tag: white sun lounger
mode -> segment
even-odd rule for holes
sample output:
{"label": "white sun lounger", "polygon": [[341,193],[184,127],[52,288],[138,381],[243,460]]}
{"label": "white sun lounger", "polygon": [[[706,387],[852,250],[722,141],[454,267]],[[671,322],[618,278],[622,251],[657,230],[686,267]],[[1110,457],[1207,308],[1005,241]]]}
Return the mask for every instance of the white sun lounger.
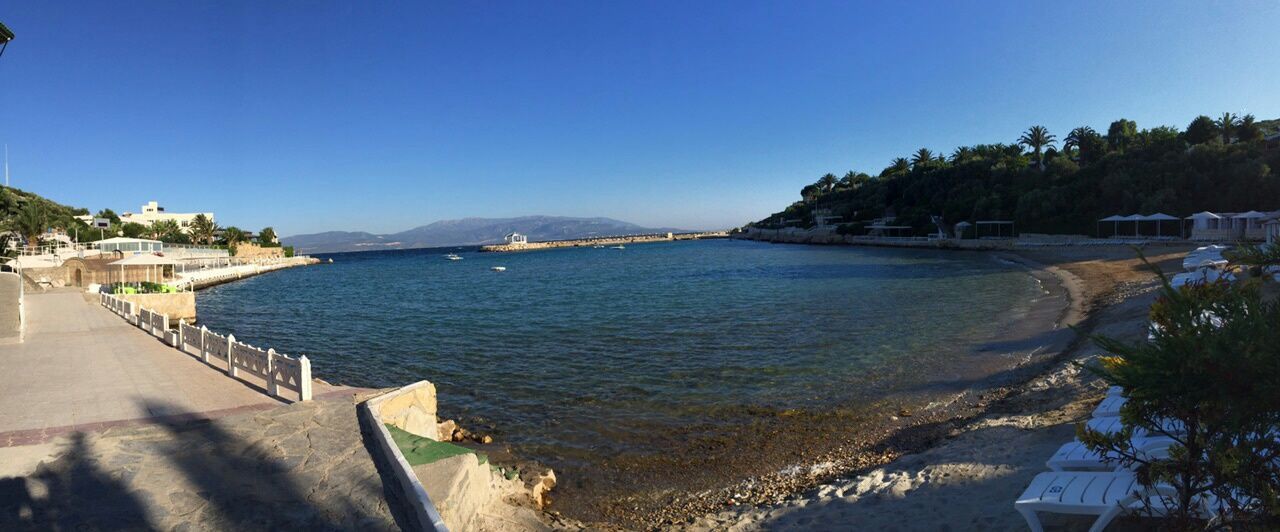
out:
{"label": "white sun lounger", "polygon": [[[1089,532],[1100,532],[1116,517],[1128,508],[1137,508],[1142,503],[1130,496],[1135,490],[1142,489],[1134,474],[1127,472],[1051,472],[1038,474],[1015,503],[1015,509],[1023,516],[1032,532],[1044,532],[1037,512],[1043,512],[1098,516]],[[1133,501],[1129,506],[1121,506],[1125,501]]]}
{"label": "white sun lounger", "polygon": [[[1086,423],[1086,427],[1092,430],[1106,434],[1114,434],[1118,433],[1122,430],[1123,425],[1119,417],[1101,417],[1091,419]],[[1163,427],[1166,431],[1175,434],[1179,434],[1184,433],[1186,429],[1182,426],[1180,422],[1173,420],[1166,420]],[[1136,427],[1132,434],[1132,438],[1142,438],[1157,437],[1161,435],[1157,434],[1152,434],[1140,427]]]}
{"label": "white sun lounger", "polygon": [[[1117,517],[1128,511],[1148,510],[1159,516],[1176,506],[1177,490],[1169,485],[1146,487],[1137,482],[1136,476],[1130,471],[1113,472],[1050,472],[1038,474],[1015,503],[1015,509],[1022,514],[1033,532],[1044,532],[1036,512],[1099,516],[1090,528],[1090,532],[1101,532]],[[1209,494],[1195,502],[1199,516],[1208,519],[1217,517],[1221,501]],[[1242,496],[1236,503],[1247,508],[1257,502]]]}
{"label": "white sun lounger", "polygon": [[[1078,440],[1074,440],[1061,446],[1046,462],[1046,466],[1053,471],[1085,470],[1102,471],[1119,471],[1123,468],[1118,461],[1119,457],[1112,453],[1101,454],[1091,450]],[[1165,437],[1153,437],[1149,438],[1135,438],[1130,441],[1137,452],[1152,455],[1165,451],[1175,441]]]}
{"label": "white sun lounger", "polygon": [[1119,416],[1121,407],[1127,402],[1127,398],[1119,395],[1108,395],[1095,409],[1092,414],[1093,418],[1110,417],[1114,417]]}

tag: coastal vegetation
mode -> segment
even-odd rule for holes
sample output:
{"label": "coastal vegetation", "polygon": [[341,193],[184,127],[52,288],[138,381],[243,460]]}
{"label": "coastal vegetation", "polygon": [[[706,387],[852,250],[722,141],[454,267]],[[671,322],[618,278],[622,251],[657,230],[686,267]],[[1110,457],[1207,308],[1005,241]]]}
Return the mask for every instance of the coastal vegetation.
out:
{"label": "coastal vegetation", "polygon": [[[1167,508],[1148,508],[1167,521],[1162,529],[1187,530],[1204,528],[1206,516],[1218,516],[1212,527],[1274,530],[1280,527],[1280,440],[1276,439],[1280,421],[1280,327],[1280,304],[1271,275],[1261,275],[1263,267],[1280,264],[1280,251],[1247,246],[1234,255],[1235,268],[1244,281],[1194,284],[1175,289],[1167,281],[1151,311],[1151,339],[1131,344],[1100,336],[1094,340],[1110,353],[1093,369],[1111,384],[1124,387],[1127,400],[1120,413],[1125,429],[1109,436],[1080,426],[1079,438],[1093,450],[1119,457],[1122,464],[1134,470],[1144,485],[1171,487],[1164,494],[1176,503]],[[1174,442],[1166,454],[1138,448],[1133,436],[1140,431]]]}
{"label": "coastal vegetation", "polygon": [[1062,140],[1043,126],[1031,126],[1013,143],[982,144],[958,147],[947,157],[922,147],[909,157],[898,157],[878,173],[847,171],[841,178],[830,172],[800,190],[801,200],[753,225],[761,227],[813,226],[815,210],[840,217],[840,232],[859,235],[872,219],[890,216],[922,233],[935,229],[930,216],[940,216],[948,224],[986,220],[1013,220],[1022,232],[1094,234],[1097,219],[1116,214],[1163,212],[1183,216],[1203,210],[1220,211],[1268,210],[1277,208],[1274,198],[1280,197],[1280,142],[1265,138],[1280,129],[1280,120],[1258,121],[1251,114],[1241,117],[1227,112],[1216,119],[1200,115],[1182,129],[1162,125],[1141,130],[1133,120],[1116,119],[1103,134],[1086,125],[1072,129]]}

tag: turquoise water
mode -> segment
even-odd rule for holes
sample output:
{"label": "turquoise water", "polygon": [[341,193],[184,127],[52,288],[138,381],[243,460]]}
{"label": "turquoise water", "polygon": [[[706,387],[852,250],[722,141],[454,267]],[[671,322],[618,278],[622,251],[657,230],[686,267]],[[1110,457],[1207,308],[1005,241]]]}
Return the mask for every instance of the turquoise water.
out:
{"label": "turquoise water", "polygon": [[427,378],[439,386],[442,416],[464,419],[491,431],[521,454],[572,472],[606,456],[653,451],[651,433],[693,425],[729,433],[753,409],[820,409],[977,378],[1010,361],[1010,354],[982,347],[1002,328],[1000,316],[1024,314],[1043,289],[1025,271],[982,254],[879,248],[778,245],[746,241],[719,240],[633,245],[624,250],[580,248],[512,254],[461,253],[465,261],[444,261],[442,249],[332,255],[334,264],[285,270],[205,290],[197,296],[200,321],[211,328],[285,353],[309,355],[317,376],[338,383],[382,388]]}

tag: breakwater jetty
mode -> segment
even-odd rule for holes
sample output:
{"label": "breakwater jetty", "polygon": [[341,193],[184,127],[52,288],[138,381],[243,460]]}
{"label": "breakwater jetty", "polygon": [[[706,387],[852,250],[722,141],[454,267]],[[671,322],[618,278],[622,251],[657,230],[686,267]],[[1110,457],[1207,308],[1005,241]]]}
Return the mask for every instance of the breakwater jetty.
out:
{"label": "breakwater jetty", "polygon": [[513,243],[483,246],[479,249],[484,252],[509,252],[572,247],[595,246],[614,246],[619,245],[670,241],[724,238],[729,238],[729,231],[707,231],[705,232],[646,234],[632,235],[604,236],[578,239],[520,243]]}

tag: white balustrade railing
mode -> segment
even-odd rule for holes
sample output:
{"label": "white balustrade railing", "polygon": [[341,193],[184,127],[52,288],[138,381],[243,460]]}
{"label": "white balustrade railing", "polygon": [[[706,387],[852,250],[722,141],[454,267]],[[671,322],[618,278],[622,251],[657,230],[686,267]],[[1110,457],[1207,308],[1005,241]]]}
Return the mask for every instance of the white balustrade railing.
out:
{"label": "white balustrade railing", "polygon": [[101,305],[153,335],[161,338],[181,352],[198,357],[203,362],[224,371],[229,377],[245,380],[245,376],[255,377],[265,382],[266,393],[273,397],[281,397],[281,389],[296,392],[301,402],[312,399],[311,361],[304,355],[296,358],[268,349],[264,350],[238,341],[230,334],[224,336],[210,331],[204,326],[197,328],[180,319],[175,331],[170,331],[168,315],[139,307],[135,318],[133,312],[134,304],[114,295],[103,293],[99,295]]}

